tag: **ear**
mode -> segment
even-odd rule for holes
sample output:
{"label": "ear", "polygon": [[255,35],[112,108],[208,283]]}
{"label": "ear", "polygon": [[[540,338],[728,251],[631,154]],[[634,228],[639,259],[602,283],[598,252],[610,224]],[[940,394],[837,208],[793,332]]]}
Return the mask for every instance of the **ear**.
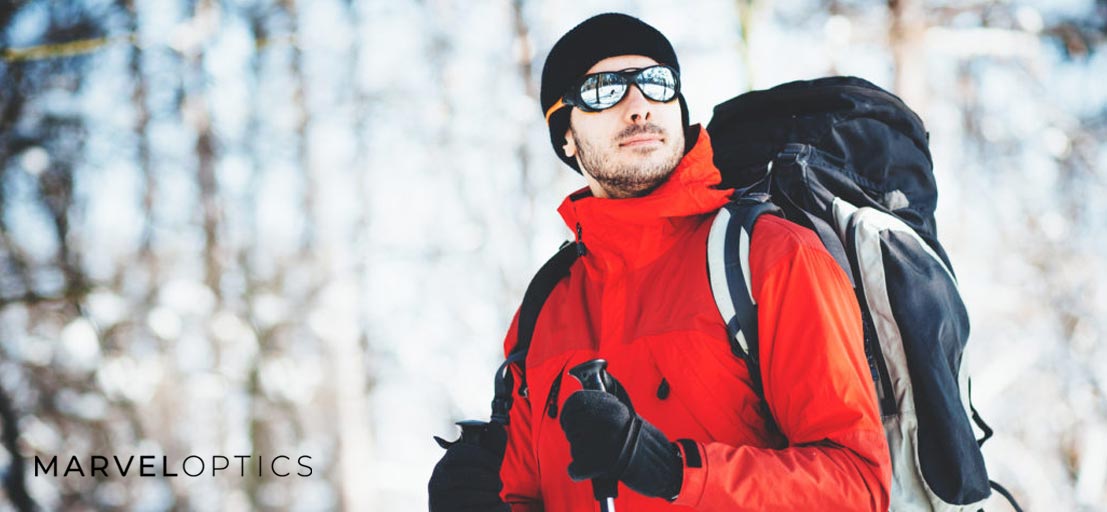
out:
{"label": "ear", "polygon": [[574,138],[571,130],[567,129],[565,135],[565,143],[563,146],[564,153],[567,158],[575,158],[577,150]]}

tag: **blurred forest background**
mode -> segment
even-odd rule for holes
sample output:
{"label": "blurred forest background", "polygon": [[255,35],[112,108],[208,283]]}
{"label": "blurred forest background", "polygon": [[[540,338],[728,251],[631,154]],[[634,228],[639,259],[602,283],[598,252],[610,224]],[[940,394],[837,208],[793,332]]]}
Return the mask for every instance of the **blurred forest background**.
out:
{"label": "blurred forest background", "polygon": [[[552,154],[537,99],[541,65],[552,42],[583,18],[609,9],[637,14],[669,35],[680,57],[693,121],[709,121],[712,105],[746,90],[829,74],[857,74],[900,94],[928,123],[939,186],[939,232],[959,274],[974,326],[966,363],[974,371],[974,402],[998,433],[984,448],[992,477],[1007,485],[1029,510],[1107,510],[1107,20],[1105,0],[698,0],[694,1],[382,0],[93,0],[0,2],[0,510],[39,508],[50,510],[415,510],[424,508],[426,481],[441,452],[430,436],[454,437],[453,420],[486,417],[504,332],[531,275],[568,234],[554,210],[562,197],[584,183]],[[184,455],[310,454],[315,474],[308,478],[71,478],[32,476],[33,456],[164,454],[178,462]],[[988,510],[1008,510],[995,499]]]}

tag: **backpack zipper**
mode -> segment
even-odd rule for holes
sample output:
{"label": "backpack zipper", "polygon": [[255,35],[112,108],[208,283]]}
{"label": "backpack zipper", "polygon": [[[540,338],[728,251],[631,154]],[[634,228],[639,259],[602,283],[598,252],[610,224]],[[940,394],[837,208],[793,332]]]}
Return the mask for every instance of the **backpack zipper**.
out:
{"label": "backpack zipper", "polygon": [[856,248],[856,224],[857,218],[855,213],[848,221],[846,230],[847,238],[844,244],[847,248],[847,257],[854,275],[855,285],[855,295],[859,303],[863,319],[863,340],[864,350],[876,391],[882,419],[897,414],[898,406],[878,335],[875,331],[874,325],[865,295],[865,286],[860,266],[857,261]]}

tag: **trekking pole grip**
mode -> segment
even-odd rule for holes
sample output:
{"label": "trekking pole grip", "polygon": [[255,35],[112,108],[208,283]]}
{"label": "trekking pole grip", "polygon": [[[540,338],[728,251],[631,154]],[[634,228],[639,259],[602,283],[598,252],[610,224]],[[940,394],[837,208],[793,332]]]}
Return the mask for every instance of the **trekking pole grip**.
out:
{"label": "trekking pole grip", "polygon": [[[598,357],[575,366],[569,370],[569,374],[578,380],[584,389],[605,392],[609,392],[606,383],[610,378],[606,371],[607,361]],[[618,481],[614,479],[594,478],[592,484],[594,497],[600,504],[601,512],[615,512],[614,499],[617,495],[617,487]]]}
{"label": "trekking pole grip", "polygon": [[607,392],[607,387],[604,382],[607,380],[606,370],[607,362],[603,359],[593,359],[575,366],[568,372],[581,383],[583,389]]}

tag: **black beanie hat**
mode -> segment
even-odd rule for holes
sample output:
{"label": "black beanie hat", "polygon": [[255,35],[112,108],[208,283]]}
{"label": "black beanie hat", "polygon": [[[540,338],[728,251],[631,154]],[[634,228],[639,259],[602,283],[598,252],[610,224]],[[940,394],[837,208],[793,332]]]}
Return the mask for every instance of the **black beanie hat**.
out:
{"label": "black beanie hat", "polygon": [[[550,51],[543,68],[540,97],[543,116],[563,96],[570,86],[598,62],[609,57],[624,55],[642,55],[673,68],[679,72],[679,64],[673,47],[664,35],[653,27],[636,18],[621,13],[605,13],[587,19],[562,36]],[[566,157],[562,146],[566,143],[564,135],[568,128],[571,108],[567,107],[558,110],[549,119],[548,125],[551,143],[559,158],[579,173],[579,168],[574,158]],[[687,106],[681,93],[678,97],[682,112],[683,126],[686,132],[689,124]]]}

